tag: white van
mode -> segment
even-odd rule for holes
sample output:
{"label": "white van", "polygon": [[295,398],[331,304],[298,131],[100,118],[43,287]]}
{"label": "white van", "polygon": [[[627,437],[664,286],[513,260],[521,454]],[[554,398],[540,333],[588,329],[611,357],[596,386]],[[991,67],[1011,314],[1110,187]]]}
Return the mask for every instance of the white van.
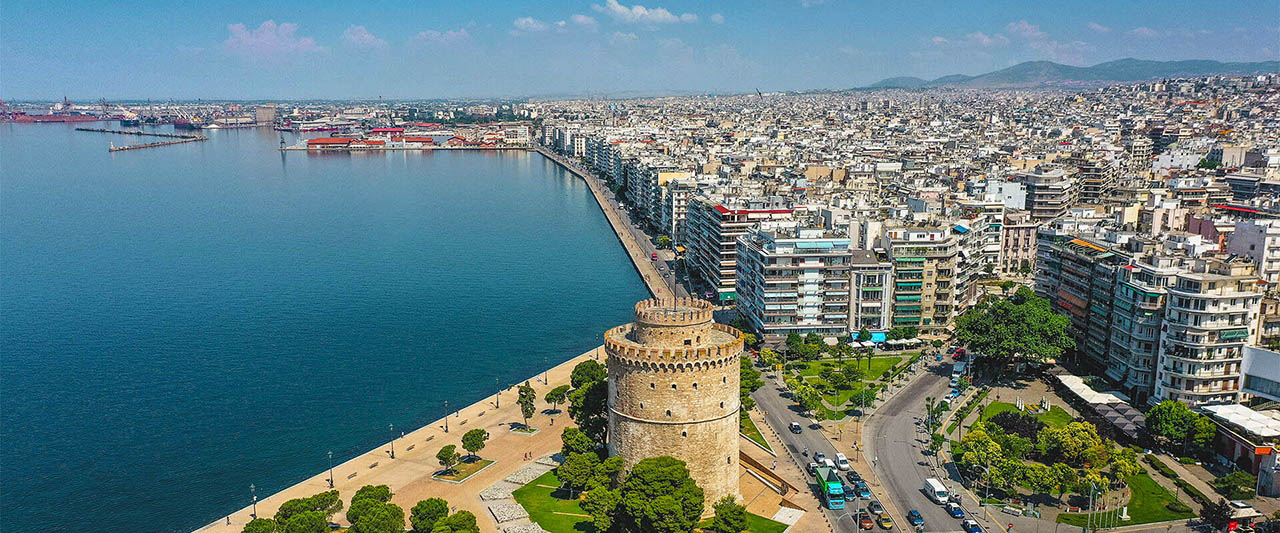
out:
{"label": "white van", "polygon": [[949,500],[949,495],[945,487],[940,481],[935,478],[927,478],[924,483],[923,492],[934,502],[941,505],[945,505]]}
{"label": "white van", "polygon": [[837,453],[836,456],[835,463],[839,470],[844,471],[848,471],[852,468],[846,456],[842,453]]}

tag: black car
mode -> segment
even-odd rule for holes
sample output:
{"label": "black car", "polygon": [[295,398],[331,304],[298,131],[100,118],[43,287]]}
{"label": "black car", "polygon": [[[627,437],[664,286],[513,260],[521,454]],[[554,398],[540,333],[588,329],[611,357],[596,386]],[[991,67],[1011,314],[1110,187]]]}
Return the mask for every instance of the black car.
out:
{"label": "black car", "polygon": [[869,503],[867,508],[869,512],[875,515],[878,515],[884,512],[884,509],[880,502],[873,500],[869,502]]}
{"label": "black car", "polygon": [[803,430],[802,426],[799,423],[793,422],[789,424],[789,430],[794,434],[800,434]]}

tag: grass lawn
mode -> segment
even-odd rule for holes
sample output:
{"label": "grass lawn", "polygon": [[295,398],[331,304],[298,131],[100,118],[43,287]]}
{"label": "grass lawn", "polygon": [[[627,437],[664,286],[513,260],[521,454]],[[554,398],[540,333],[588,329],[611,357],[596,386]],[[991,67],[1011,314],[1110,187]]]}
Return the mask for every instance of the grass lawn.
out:
{"label": "grass lawn", "polygon": [[[1173,512],[1165,506],[1176,499],[1174,495],[1158,484],[1146,472],[1129,477],[1126,481],[1133,494],[1127,506],[1131,520],[1123,522],[1123,526],[1184,519],[1196,516],[1195,512]],[[1057,522],[1082,527],[1086,524],[1088,514],[1084,513],[1063,513],[1058,516]],[[1107,513],[1093,513],[1098,516]]]}
{"label": "grass lawn", "polygon": [[[1051,406],[1050,411],[1047,413],[1034,416],[1049,427],[1060,428],[1073,421],[1074,419],[1068,412],[1057,406]],[[1015,411],[1018,409],[1014,403],[998,402],[991,402],[983,411],[981,419],[986,420],[1002,412],[1009,411]]]}
{"label": "grass lawn", "polygon": [[433,476],[434,478],[457,482],[465,481],[468,478],[494,462],[494,460],[480,459],[470,463],[464,462],[454,467],[454,473],[446,475],[441,474]]}
{"label": "grass lawn", "polygon": [[[746,519],[747,531],[751,533],[781,533],[786,530],[787,525],[758,515],[746,513]],[[706,528],[711,526],[713,519],[708,519],[698,524],[697,528]]]}
{"label": "grass lawn", "polygon": [[740,432],[745,435],[752,441],[760,445],[767,450],[772,451],[768,443],[763,437],[760,431],[754,422],[750,417],[740,417]]}
{"label": "grass lawn", "polygon": [[[832,406],[836,409],[843,409],[854,394],[861,390],[869,383],[875,382],[886,370],[902,361],[903,357],[895,356],[873,358],[871,364],[871,371],[867,372],[865,378],[848,389],[836,389],[834,395],[823,395],[823,400],[828,406]],[[837,364],[833,360],[805,363],[805,368],[798,373],[806,382],[812,385],[820,384],[829,387],[828,383],[819,376],[822,370],[828,366],[838,368]],[[858,361],[859,367],[865,371],[867,367],[865,361]],[[852,363],[852,359],[846,359],[846,362]]]}
{"label": "grass lawn", "polygon": [[543,475],[513,492],[514,499],[523,506],[529,514],[531,520],[546,530],[553,533],[592,532],[596,531],[587,515],[582,509],[578,501],[568,499],[569,493],[564,490],[554,488],[562,484],[553,470]]}

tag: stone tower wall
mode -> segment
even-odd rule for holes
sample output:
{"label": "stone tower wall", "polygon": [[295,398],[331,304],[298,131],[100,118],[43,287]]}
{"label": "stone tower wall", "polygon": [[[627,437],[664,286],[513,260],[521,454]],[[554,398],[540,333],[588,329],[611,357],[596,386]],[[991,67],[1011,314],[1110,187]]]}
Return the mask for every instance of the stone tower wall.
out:
{"label": "stone tower wall", "polygon": [[[621,456],[628,470],[641,459],[669,454],[687,463],[693,477],[704,490],[708,506],[725,495],[738,496],[738,465],[739,357],[743,344],[742,334],[735,329],[711,322],[711,304],[690,299],[676,303],[677,312],[671,312],[671,302],[644,301],[636,306],[637,323],[612,328],[605,335],[609,377],[609,443],[611,455]],[[652,307],[667,305],[665,313]]]}

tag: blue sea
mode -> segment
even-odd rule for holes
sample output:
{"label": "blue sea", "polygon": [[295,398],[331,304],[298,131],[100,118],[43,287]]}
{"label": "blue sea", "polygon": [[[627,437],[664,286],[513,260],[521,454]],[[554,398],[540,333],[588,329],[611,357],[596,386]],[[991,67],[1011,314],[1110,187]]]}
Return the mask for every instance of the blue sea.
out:
{"label": "blue sea", "polygon": [[445,399],[453,407],[470,404],[505,386],[596,346],[604,329],[629,321],[632,304],[648,295],[584,183],[536,153],[451,151],[356,154],[280,152],[281,134],[265,129],[207,131],[209,141],[110,154],[106,147],[157,139],[77,131],[63,124],[0,124],[0,529],[7,531],[190,531],[249,503],[251,483],[265,496],[326,469],[330,450],[338,463],[386,441],[396,432],[417,428],[443,415]]}

